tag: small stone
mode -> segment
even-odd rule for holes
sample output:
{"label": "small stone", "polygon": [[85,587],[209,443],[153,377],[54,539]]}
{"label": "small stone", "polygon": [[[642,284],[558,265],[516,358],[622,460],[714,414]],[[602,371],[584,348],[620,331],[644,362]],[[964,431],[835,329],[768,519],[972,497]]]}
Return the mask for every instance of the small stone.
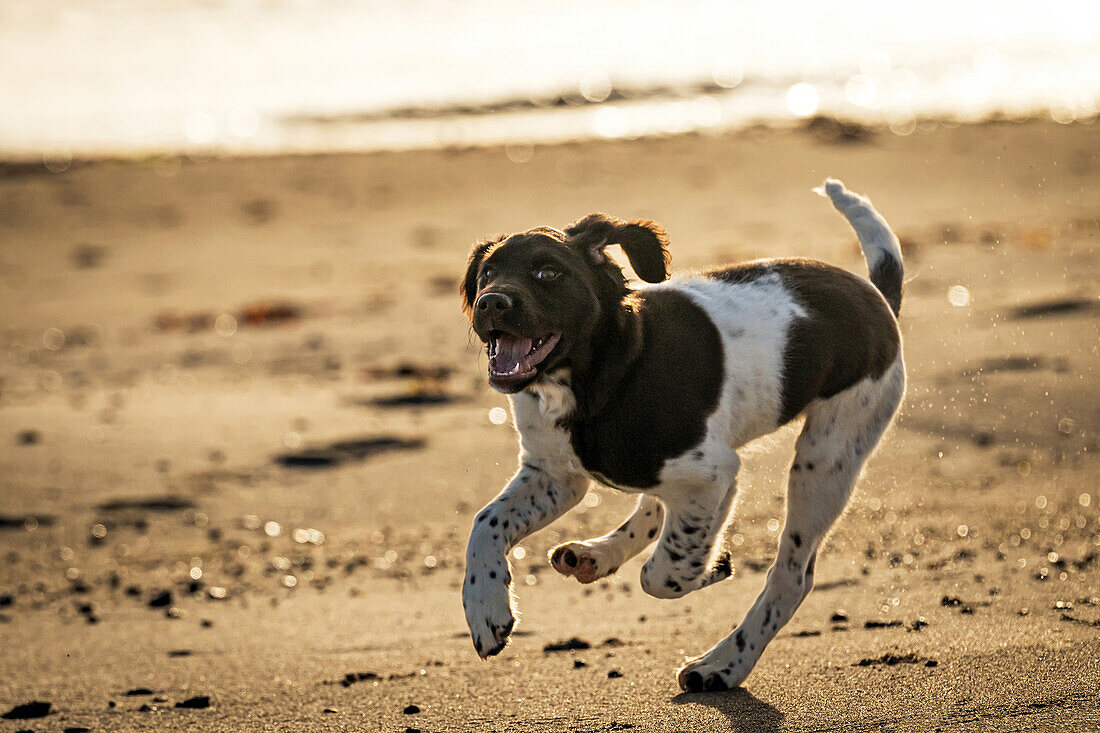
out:
{"label": "small stone", "polygon": [[196,696],[175,704],[175,708],[194,709],[204,709],[210,707],[210,696]]}
{"label": "small stone", "polygon": [[848,620],[848,615],[843,609],[839,609],[830,617],[830,621],[834,623],[846,623]]}
{"label": "small stone", "polygon": [[324,714],[333,714],[337,713],[337,710],[333,708],[325,708],[323,711]]}
{"label": "small stone", "polygon": [[418,714],[422,711],[418,706],[414,704],[410,704],[404,708],[403,713],[407,715]]}
{"label": "small stone", "polygon": [[125,696],[146,696],[154,694],[151,689],[144,687],[137,687],[139,688],[134,688],[124,693]]}
{"label": "small stone", "polygon": [[607,673],[607,677],[610,679],[622,678],[623,676],[622,672],[618,670],[612,669]]}
{"label": "small stone", "polygon": [[172,594],[170,590],[165,590],[158,593],[151,598],[148,603],[148,606],[152,608],[161,608],[169,606],[172,601]]}
{"label": "small stone", "polygon": [[579,659],[575,659],[573,663],[574,669],[584,668],[588,664],[583,660]]}

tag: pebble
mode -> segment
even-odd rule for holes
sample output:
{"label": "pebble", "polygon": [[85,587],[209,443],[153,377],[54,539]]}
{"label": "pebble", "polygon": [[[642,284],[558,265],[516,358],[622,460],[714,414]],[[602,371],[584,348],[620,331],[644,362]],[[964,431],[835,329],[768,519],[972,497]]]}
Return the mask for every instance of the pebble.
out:
{"label": "pebble", "polygon": [[404,708],[403,713],[407,715],[417,714],[421,712],[421,710],[416,704],[411,704]]}
{"label": "pebble", "polygon": [[194,709],[204,709],[210,707],[210,696],[196,696],[175,704],[175,708]]}
{"label": "pebble", "polygon": [[607,673],[607,677],[610,679],[622,678],[623,676],[622,672],[616,669],[612,669]]}
{"label": "pebble", "polygon": [[152,608],[160,608],[169,606],[172,601],[172,594],[170,590],[165,590],[158,593],[151,598],[148,603],[148,606]]}

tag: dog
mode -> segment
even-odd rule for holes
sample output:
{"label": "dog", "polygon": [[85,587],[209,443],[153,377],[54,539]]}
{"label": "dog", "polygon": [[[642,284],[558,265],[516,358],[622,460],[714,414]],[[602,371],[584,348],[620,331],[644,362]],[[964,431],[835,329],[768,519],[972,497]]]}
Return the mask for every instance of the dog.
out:
{"label": "dog", "polygon": [[[480,242],[473,247],[460,287],[463,309],[487,351],[489,385],[508,395],[519,440],[519,468],[503,490],[475,516],[468,545],[462,600],[474,647],[483,660],[506,647],[516,615],[508,553],[519,542],[580,503],[592,481],[639,496],[635,510],[620,527],[601,537],[559,545],[549,553],[553,569],[584,584],[608,576],[655,541],[657,546],[640,572],[641,589],[658,598],[677,598],[731,576],[730,554],[720,548],[737,487],[738,448],[801,417],[803,421],[789,475],[786,520],[764,590],[735,631],[678,671],[678,687],[687,692],[731,689],[743,683],[769,642],[790,619],[813,587],[815,558],[824,537],[844,509],[863,466],[897,412],[906,388],[898,319],[902,296],[903,270],[899,240],[870,202],[831,178],[819,189],[854,227],[869,267],[870,281],[810,258],[763,260],[669,278],[668,236],[658,224],[592,213],[563,230],[541,227]],[[618,243],[638,277],[649,284],[633,288],[605,250]]]}

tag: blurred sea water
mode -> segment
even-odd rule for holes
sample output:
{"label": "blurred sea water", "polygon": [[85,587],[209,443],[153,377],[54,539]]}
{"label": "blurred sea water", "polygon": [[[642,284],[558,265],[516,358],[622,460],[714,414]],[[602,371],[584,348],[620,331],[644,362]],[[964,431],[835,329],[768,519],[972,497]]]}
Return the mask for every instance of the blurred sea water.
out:
{"label": "blurred sea water", "polygon": [[1020,118],[1042,113],[1064,123],[1100,114],[1100,4],[1093,0],[1046,3],[966,0],[816,2],[812,0],[758,2],[699,0],[559,0],[556,4],[475,0],[385,2],[378,0],[0,0],[0,157],[28,159],[99,155],[192,154],[428,148],[451,145],[514,143],[521,158],[526,144],[593,137],[614,138],[791,121],[821,113],[886,125],[903,135],[926,117],[966,121],[997,113]]}

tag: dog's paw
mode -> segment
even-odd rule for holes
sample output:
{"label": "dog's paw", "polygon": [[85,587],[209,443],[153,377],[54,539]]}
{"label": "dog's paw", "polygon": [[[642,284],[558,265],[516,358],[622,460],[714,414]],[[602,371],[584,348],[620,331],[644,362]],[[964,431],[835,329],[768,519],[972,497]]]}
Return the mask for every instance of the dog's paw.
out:
{"label": "dog's paw", "polygon": [[491,578],[489,574],[468,573],[463,588],[463,604],[467,622],[475,650],[482,659],[499,654],[507,644],[515,623],[515,619],[510,603],[509,578]]}
{"label": "dog's paw", "polygon": [[709,654],[688,662],[678,673],[678,681],[680,689],[689,693],[731,690],[739,686],[747,677],[751,669],[737,660],[711,659]]}
{"label": "dog's paw", "polygon": [[553,549],[550,556],[550,561],[553,568],[563,575],[573,577],[583,584],[591,583],[614,572],[617,568],[608,568],[608,561],[594,548],[588,544],[577,542],[568,542]]}

